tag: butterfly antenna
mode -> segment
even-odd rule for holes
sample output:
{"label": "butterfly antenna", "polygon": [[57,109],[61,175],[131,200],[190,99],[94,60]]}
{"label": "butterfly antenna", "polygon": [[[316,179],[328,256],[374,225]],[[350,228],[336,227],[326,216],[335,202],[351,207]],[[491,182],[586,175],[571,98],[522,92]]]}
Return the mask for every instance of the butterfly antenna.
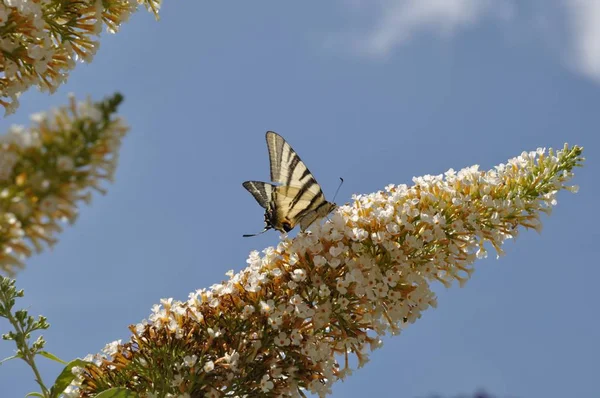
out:
{"label": "butterfly antenna", "polygon": [[335,199],[340,189],[343,184],[344,180],[341,176],[340,179],[341,180],[339,185],[334,195],[332,202],[335,203]]}

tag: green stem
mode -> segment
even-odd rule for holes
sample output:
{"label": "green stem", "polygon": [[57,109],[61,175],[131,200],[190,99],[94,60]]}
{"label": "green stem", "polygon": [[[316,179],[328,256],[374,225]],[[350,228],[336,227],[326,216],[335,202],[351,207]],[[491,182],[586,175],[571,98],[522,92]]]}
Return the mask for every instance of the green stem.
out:
{"label": "green stem", "polygon": [[18,350],[22,353],[22,358],[32,369],[35,376],[35,379],[41,388],[44,396],[50,398],[50,392],[43,382],[42,378],[37,367],[35,363],[35,355],[27,345],[26,332],[22,329],[20,324],[17,319],[16,320],[11,311],[8,311],[6,316],[9,321],[13,326],[16,332],[16,336],[15,340]]}

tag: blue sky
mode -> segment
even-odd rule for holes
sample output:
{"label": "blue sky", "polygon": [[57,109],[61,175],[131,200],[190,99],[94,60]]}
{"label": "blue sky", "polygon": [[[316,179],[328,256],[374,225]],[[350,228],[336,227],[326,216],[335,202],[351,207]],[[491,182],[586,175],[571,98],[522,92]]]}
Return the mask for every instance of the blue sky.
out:
{"label": "blue sky", "polygon": [[[225,271],[243,269],[248,252],[278,243],[274,231],[249,240],[240,236],[262,228],[262,210],[240,184],[247,179],[268,180],[268,162],[264,131],[277,130],[293,145],[331,199],[341,175],[346,180],[336,202],[348,202],[353,193],[370,193],[390,183],[410,183],[413,176],[438,173],[477,164],[486,169],[536,147],[561,147],[564,142],[585,146],[586,167],[575,171],[579,194],[561,193],[552,217],[543,217],[543,232],[526,231],[505,246],[507,255],[498,260],[493,256],[476,264],[476,272],[465,288],[436,286],[439,305],[399,336],[385,339],[385,346],[371,355],[371,362],[335,387],[333,397],[425,397],[435,393],[447,396],[470,393],[482,387],[499,397],[550,398],[600,396],[597,374],[600,351],[597,284],[600,272],[593,248],[599,238],[597,202],[600,191],[597,182],[600,111],[600,3],[593,1],[509,1],[453,0],[443,1],[339,0],[310,5],[299,2],[165,2],[159,23],[141,11],[115,35],[103,34],[100,50],[91,65],[78,65],[67,83],[53,96],[32,91],[23,95],[18,113],[0,121],[2,132],[12,123],[28,124],[28,114],[65,103],[69,92],[98,99],[117,90],[126,96],[121,111],[132,127],[122,149],[116,180],[106,196],[96,196],[91,206],[82,207],[77,225],[66,228],[55,248],[31,259],[17,282],[27,292],[20,305],[48,317],[52,327],[44,334],[51,352],[68,359],[99,351],[106,343],[130,335],[126,327],[147,317],[160,298],[186,299],[189,292],[225,279]],[[0,367],[2,397],[18,397],[37,389],[30,372],[21,363],[11,362]],[[49,381],[60,371],[56,364],[40,361],[42,372]],[[11,356],[13,345],[0,343],[0,357]]]}

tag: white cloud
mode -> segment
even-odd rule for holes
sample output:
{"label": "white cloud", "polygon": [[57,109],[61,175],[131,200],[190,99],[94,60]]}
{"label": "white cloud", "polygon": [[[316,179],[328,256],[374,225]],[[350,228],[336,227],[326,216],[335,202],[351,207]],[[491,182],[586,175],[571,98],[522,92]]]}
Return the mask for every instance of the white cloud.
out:
{"label": "white cloud", "polygon": [[573,65],[579,72],[600,82],[600,1],[596,0],[564,0],[567,12],[568,24],[571,36],[570,40],[571,46],[567,54],[573,58],[566,60]]}
{"label": "white cloud", "polygon": [[380,10],[380,17],[373,28],[364,39],[355,40],[355,45],[359,51],[378,56],[385,56],[392,52],[395,48],[408,40],[418,31],[432,31],[444,37],[448,37],[454,34],[457,30],[466,28],[477,23],[487,15],[507,17],[511,9],[504,0],[367,0],[372,4],[376,4]]}
{"label": "white cloud", "polygon": [[538,36],[539,44],[549,46],[571,69],[600,83],[600,0],[561,0],[557,1],[539,0],[528,2],[526,7],[518,8],[524,5],[516,0],[345,0],[345,4],[356,13],[360,13],[361,17],[375,13],[374,22],[367,32],[360,35],[355,32],[328,38],[329,45],[348,44],[349,39],[353,51],[365,55],[380,57],[385,57],[410,40],[418,33],[429,33],[445,39],[452,37],[487,20],[511,21],[503,26],[513,35],[521,35],[521,38]]}

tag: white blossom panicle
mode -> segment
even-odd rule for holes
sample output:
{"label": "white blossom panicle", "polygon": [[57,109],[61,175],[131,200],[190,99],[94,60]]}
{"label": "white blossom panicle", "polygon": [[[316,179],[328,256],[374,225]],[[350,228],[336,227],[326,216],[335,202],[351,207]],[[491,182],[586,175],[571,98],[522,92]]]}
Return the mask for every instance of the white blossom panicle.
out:
{"label": "white blossom panicle", "polygon": [[2,0],[0,6],[0,103],[5,109],[6,114],[13,113],[19,106],[18,96],[33,85],[44,91],[54,92],[68,77],[70,70],[74,68],[77,60],[90,62],[98,49],[100,43],[96,40],[104,24],[109,32],[116,32],[119,28],[142,3],[157,16],[161,0],[88,0],[72,1],[50,0]]}
{"label": "white blossom panicle", "polygon": [[129,327],[133,334],[129,342],[110,347],[110,353],[99,366],[89,366],[74,383],[82,397],[94,396],[107,388],[125,386],[143,396],[165,396],[183,394],[212,397],[245,397],[262,396],[295,397],[304,396],[303,390],[323,397],[331,393],[332,384],[352,373],[350,357],[354,355],[358,369],[369,362],[369,352],[382,346],[381,336],[397,334],[420,318],[423,311],[436,306],[436,297],[430,286],[436,281],[450,287],[455,281],[463,285],[473,272],[473,263],[492,249],[501,254],[503,241],[517,236],[519,227],[541,229],[540,215],[556,204],[556,194],[561,189],[575,190],[565,184],[573,175],[572,170],[583,163],[582,148],[566,146],[558,152],[540,150],[522,155],[485,173],[475,166],[458,171],[450,170],[443,175],[413,178],[414,185],[388,185],[385,190],[366,195],[356,195],[351,203],[338,208],[323,225],[315,224],[312,229],[293,238],[283,236],[277,246],[250,253],[247,268],[236,274],[229,273],[229,280],[192,293],[187,301],[163,300],[153,310],[149,322]]}
{"label": "white blossom panicle", "polygon": [[90,203],[92,189],[105,192],[101,185],[104,180],[112,181],[117,162],[120,143],[128,129],[120,118],[111,117],[121,99],[119,94],[112,99],[94,104],[89,100],[78,103],[72,97],[70,105],[47,113],[39,113],[32,117],[33,125],[29,128],[18,126],[11,127],[8,133],[0,137],[0,272],[12,276],[18,269],[23,267],[23,260],[30,255],[56,243],[56,234],[62,230],[61,222],[74,223],[78,214],[78,202]]}

